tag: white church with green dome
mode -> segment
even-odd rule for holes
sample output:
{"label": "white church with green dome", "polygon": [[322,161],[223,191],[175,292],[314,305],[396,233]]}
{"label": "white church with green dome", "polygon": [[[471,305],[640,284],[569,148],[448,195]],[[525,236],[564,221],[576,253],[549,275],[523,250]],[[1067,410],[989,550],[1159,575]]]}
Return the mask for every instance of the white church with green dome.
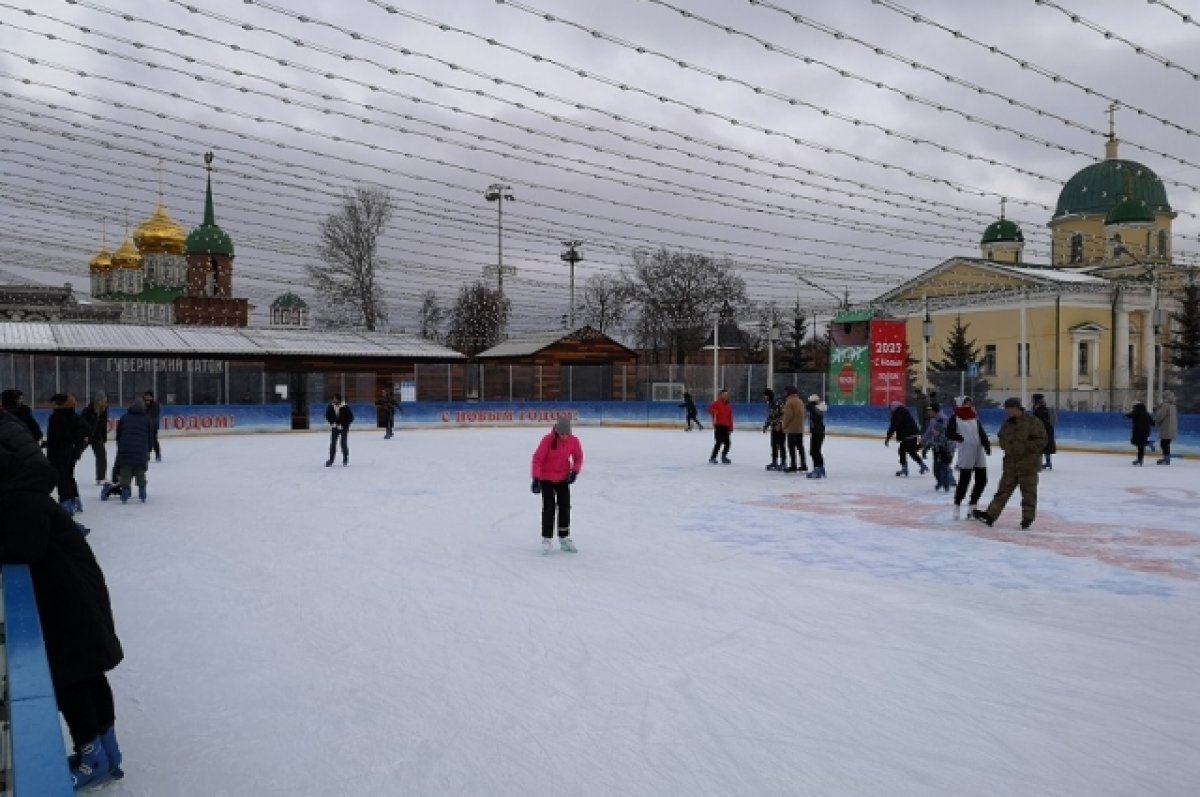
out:
{"label": "white church with green dome", "polygon": [[1094,410],[1127,409],[1135,401],[1146,401],[1151,408],[1164,385],[1163,346],[1169,339],[1170,312],[1177,309],[1177,295],[1186,278],[1185,270],[1172,262],[1172,224],[1175,217],[1162,180],[1146,165],[1119,157],[1119,140],[1110,128],[1103,159],[1082,169],[1063,185],[1051,220],[1051,262],[1034,264],[1025,260],[1025,235],[1018,224],[1002,215],[982,232],[979,257],[954,257],[872,301],[877,310],[906,320],[916,385],[925,387],[928,364],[940,360],[951,329],[960,318],[979,350],[978,374],[991,384],[994,399],[1016,394],[1028,402],[1033,393],[1043,393],[1051,405],[1067,409]]}

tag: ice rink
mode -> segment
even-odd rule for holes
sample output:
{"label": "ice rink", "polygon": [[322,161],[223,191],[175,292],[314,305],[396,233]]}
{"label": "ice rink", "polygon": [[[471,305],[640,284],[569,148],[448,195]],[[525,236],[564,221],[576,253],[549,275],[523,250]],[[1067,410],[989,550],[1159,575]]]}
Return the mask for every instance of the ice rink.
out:
{"label": "ice rink", "polygon": [[[148,504],[99,503],[90,484],[90,454],[78,466],[92,542],[108,579],[127,660],[112,674],[127,778],[104,792],[110,797],[265,797],[269,795],[512,795],[747,795],[1023,797],[1195,797],[1200,774],[1200,465],[1131,468],[1129,456],[1065,453],[1042,479],[1040,518],[1029,533],[1019,531],[1016,499],[994,528],[952,519],[950,502],[928,476],[896,479],[895,445],[885,450],[880,439],[829,439],[825,482],[766,472],[768,441],[756,428],[735,432],[731,466],[708,465],[708,432],[581,428],[586,465],[574,489],[576,554],[540,555],[539,499],[529,493],[529,458],[543,430],[404,431],[386,442],[375,429],[351,432],[351,467],[324,468],[327,437],[318,433],[163,439],[165,462],[151,466]],[[990,458],[993,487],[1001,471],[999,453]]]}

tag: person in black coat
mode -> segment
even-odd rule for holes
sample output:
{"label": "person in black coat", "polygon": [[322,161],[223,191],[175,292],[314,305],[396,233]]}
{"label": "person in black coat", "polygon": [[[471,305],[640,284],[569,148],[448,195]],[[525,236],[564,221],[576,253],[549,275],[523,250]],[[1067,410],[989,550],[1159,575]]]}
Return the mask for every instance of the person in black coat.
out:
{"label": "person in black coat", "polygon": [[23,392],[14,388],[0,391],[0,407],[13,415],[25,425],[36,443],[40,443],[43,437],[42,429],[34,417],[30,408],[24,403]]}
{"label": "person in black coat", "polygon": [[398,407],[398,403],[390,391],[383,389],[380,394],[380,398],[375,401],[380,422],[384,425],[385,431],[385,439],[391,439],[394,435],[394,427],[395,417]]}
{"label": "person in black coat", "polygon": [[347,438],[350,427],[354,420],[354,416],[348,405],[343,400],[341,394],[334,394],[332,402],[327,406],[326,418],[331,428],[331,436],[328,461],[324,465],[331,467],[335,458],[337,445],[340,438],[344,466],[348,465],[349,450]]}
{"label": "person in black coat", "polygon": [[95,458],[96,485],[102,484],[107,474],[107,457],[106,450],[108,419],[108,407],[105,393],[99,392],[94,395],[92,402],[87,405],[80,415],[89,426],[88,441]]}
{"label": "person in black coat", "polygon": [[149,435],[147,443],[147,452],[153,451],[156,462],[161,462],[162,458],[158,435],[161,424],[161,415],[162,409],[160,403],[156,400],[153,392],[148,390],[144,392],[142,401],[145,409],[145,413],[149,426]]}
{"label": "person in black coat", "polygon": [[48,421],[45,443],[47,457],[59,474],[57,487],[59,501],[69,513],[82,512],[82,505],[74,473],[76,464],[87,446],[88,428],[87,423],[75,413],[75,398],[68,394],[57,394],[50,399],[54,408]]}
{"label": "person in black coat", "polygon": [[1052,455],[1057,453],[1055,429],[1057,422],[1057,412],[1047,404],[1044,394],[1036,393],[1031,396],[1034,404],[1033,414],[1042,421],[1047,431],[1048,441],[1043,453],[1044,460],[1042,470],[1053,470]]}
{"label": "person in black coat", "polygon": [[119,486],[108,484],[102,489],[101,499],[105,500],[119,489],[122,502],[127,502],[131,496],[131,483],[136,480],[139,490],[139,499],[144,502],[147,496],[147,480],[146,473],[148,468],[151,433],[151,426],[147,418],[147,412],[143,402],[135,401],[128,407],[125,415],[119,420],[116,429],[117,451],[113,468],[119,472]]}
{"label": "person in black coat", "polygon": [[703,431],[703,426],[699,420],[697,407],[690,392],[683,392],[683,403],[677,406],[685,409],[687,424],[685,431],[691,431],[693,422],[699,430]]}
{"label": "person in black coat", "polygon": [[68,514],[48,495],[57,483],[57,474],[23,425],[7,411],[0,411],[0,562],[29,565],[52,683],[60,710],[68,726],[76,751],[70,766],[77,789],[121,776],[121,754],[116,740],[114,700],[106,676],[123,658],[104,577],[91,549]]}
{"label": "person in black coat", "polygon": [[1149,442],[1151,430],[1154,425],[1153,418],[1143,402],[1138,402],[1133,405],[1132,411],[1124,416],[1132,421],[1131,443],[1137,448],[1137,459],[1132,462],[1134,466],[1144,466],[1144,454]]}
{"label": "person in black coat", "polygon": [[910,458],[920,466],[920,475],[925,473],[929,470],[919,452],[919,445],[920,429],[907,408],[901,401],[894,401],[890,404],[892,412],[889,426],[885,439],[885,447],[894,435],[899,443],[899,459],[901,468],[895,475],[907,477],[908,473],[907,459]]}

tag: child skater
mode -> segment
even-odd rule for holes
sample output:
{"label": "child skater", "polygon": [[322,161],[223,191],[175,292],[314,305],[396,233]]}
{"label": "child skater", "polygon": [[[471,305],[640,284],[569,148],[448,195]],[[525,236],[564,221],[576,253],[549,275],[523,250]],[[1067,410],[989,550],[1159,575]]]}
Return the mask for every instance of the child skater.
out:
{"label": "child skater", "polygon": [[551,552],[557,509],[557,529],[561,551],[576,554],[577,549],[570,537],[570,485],[574,483],[583,466],[583,451],[578,438],[573,435],[570,418],[564,416],[557,419],[554,429],[541,440],[532,458],[532,493],[542,495],[542,535],[543,555]]}

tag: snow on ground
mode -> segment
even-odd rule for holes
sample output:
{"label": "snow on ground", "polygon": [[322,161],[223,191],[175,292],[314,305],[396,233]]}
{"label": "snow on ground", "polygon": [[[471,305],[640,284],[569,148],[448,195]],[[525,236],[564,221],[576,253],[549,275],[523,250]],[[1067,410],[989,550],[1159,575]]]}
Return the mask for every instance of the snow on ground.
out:
{"label": "snow on ground", "polygon": [[875,440],[829,439],[827,482],[763,471],[768,441],[755,430],[736,432],[732,466],[709,466],[707,433],[586,428],[579,431],[588,459],[575,491],[577,554],[540,555],[537,498],[529,493],[528,461],[541,430],[404,431],[388,442],[372,429],[352,432],[352,467],[325,469],[325,436],[295,434],[164,440],[165,463],[152,466],[148,505],[88,502],[84,519],[110,584],[127,660],[113,675],[128,777],[106,792],[112,796],[323,795],[720,795],[1191,796],[1200,780],[1200,541],[1195,462],[1134,470],[1126,456],[1063,454],[1042,481],[1042,510],[1031,533],[1019,532],[1016,501],[994,529],[951,519],[948,499],[934,492],[931,477],[895,478],[895,451]]}

